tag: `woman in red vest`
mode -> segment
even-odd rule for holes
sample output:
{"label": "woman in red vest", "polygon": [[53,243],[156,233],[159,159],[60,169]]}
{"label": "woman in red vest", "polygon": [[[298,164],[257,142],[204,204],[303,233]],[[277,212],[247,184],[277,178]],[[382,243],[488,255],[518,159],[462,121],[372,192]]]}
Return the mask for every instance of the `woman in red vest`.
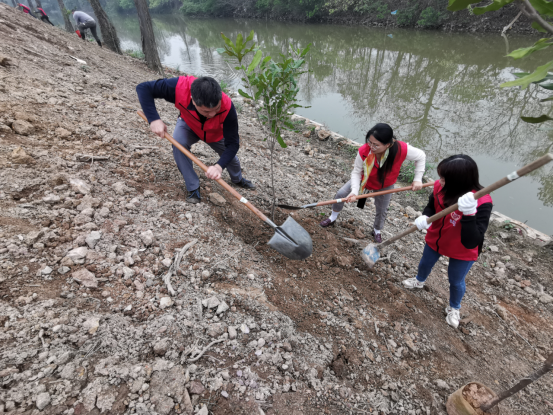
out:
{"label": "woman in red vest", "polygon": [[[409,289],[422,288],[434,265],[442,255],[449,257],[448,275],[450,286],[450,295],[449,306],[445,309],[447,323],[457,329],[460,318],[459,311],[461,301],[466,290],[465,283],[465,278],[473,264],[477,259],[482,250],[485,233],[487,229],[493,205],[491,197],[487,195],[475,200],[473,194],[482,188],[479,182],[478,166],[473,159],[466,155],[454,155],[440,162],[437,169],[440,180],[435,182],[434,189],[422,216],[416,219],[415,223],[420,230],[428,229],[426,236],[426,243],[418,269],[417,276],[403,281],[404,286]],[[425,219],[458,202],[458,210],[443,218],[428,225]]]}
{"label": "woman in red vest", "polygon": [[18,7],[26,14],[32,15],[31,16],[36,18],[36,17],[33,13],[29,7],[23,4],[19,3],[18,6]]}
{"label": "woman in red vest", "polygon": [[[420,190],[422,186],[422,177],[424,173],[426,157],[424,152],[396,139],[390,126],[384,123],[378,123],[366,133],[366,144],[360,147],[351,175],[351,179],[338,191],[335,197],[349,203],[354,201],[354,196],[370,192],[392,189],[397,180],[402,163],[406,160],[415,162],[415,175],[412,184],[412,190]],[[381,234],[387,214],[387,210],[391,199],[391,194],[374,197],[376,212],[374,222],[373,236],[376,242],[382,242]],[[334,224],[345,203],[341,202],[333,205],[331,216],[319,223],[323,228]]]}
{"label": "woman in red vest", "polygon": [[52,22],[50,21],[48,16],[44,10],[42,8],[38,7],[37,10],[38,10],[40,14],[40,18],[43,22],[47,22],[53,26],[54,26]]}

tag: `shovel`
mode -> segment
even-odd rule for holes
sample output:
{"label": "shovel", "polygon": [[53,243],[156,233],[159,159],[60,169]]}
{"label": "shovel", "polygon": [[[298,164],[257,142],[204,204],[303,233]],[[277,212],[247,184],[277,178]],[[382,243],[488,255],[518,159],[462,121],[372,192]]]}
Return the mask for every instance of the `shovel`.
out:
{"label": "shovel", "polygon": [[[335,199],[337,200],[332,200],[315,203],[304,205],[299,207],[281,204],[277,205],[278,207],[289,210],[298,210],[333,204],[338,203],[342,203],[346,199]],[[411,186],[405,187],[387,190],[385,191],[370,193],[356,196],[354,200],[364,200],[367,198],[379,196],[392,193],[396,193],[411,190]],[[433,186],[434,182],[430,183],[423,184],[422,188]]]}
{"label": "shovel", "polygon": [[[543,166],[553,160],[553,153],[548,153],[531,163],[514,172],[494,183],[480,190],[473,195],[476,200],[494,191],[527,174]],[[417,226],[413,226],[405,231],[378,245],[372,244],[367,245],[362,251],[361,256],[371,270],[380,256],[380,250],[398,240],[418,230]],[[459,204],[455,204],[426,219],[429,224],[444,217],[457,210]]]}
{"label": "shovel", "polygon": [[[275,250],[290,259],[295,260],[301,260],[309,257],[312,253],[312,241],[310,236],[307,231],[296,222],[293,218],[289,217],[282,226],[278,226],[274,223],[222,179],[216,181],[237,199],[241,202],[264,222],[275,230],[275,233],[268,243]],[[207,166],[180,144],[170,135],[166,131],[165,138],[170,142],[205,172],[207,171]],[[138,115],[147,121],[145,114],[141,111],[137,111]]]}

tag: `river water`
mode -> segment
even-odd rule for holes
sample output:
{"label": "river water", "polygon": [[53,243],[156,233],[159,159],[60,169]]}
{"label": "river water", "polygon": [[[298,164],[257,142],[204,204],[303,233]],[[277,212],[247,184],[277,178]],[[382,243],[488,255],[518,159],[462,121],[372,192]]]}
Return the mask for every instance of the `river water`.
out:
{"label": "river water", "polygon": [[[520,121],[520,114],[536,116],[549,112],[550,104],[540,104],[538,99],[546,97],[538,88],[532,86],[526,90],[498,88],[500,83],[515,78],[510,73],[517,70],[528,72],[546,61],[538,55],[518,62],[506,57],[507,51],[530,45],[535,39],[525,37],[510,37],[507,43],[501,36],[492,34],[460,34],[426,31],[289,23],[239,19],[190,19],[176,13],[172,15],[152,15],[161,59],[165,65],[196,75],[210,75],[236,86],[240,82],[227,62],[215,50],[223,45],[221,31],[234,40],[238,32],[247,33],[253,29],[264,51],[275,57],[290,46],[301,47],[312,44],[307,60],[310,73],[303,76],[300,85],[301,104],[312,107],[299,109],[297,113],[324,124],[330,129],[358,142],[363,142],[366,131],[377,122],[390,123],[399,138],[426,151],[428,162],[436,164],[445,157],[459,153],[468,154],[476,160],[479,166],[482,185],[489,184],[553,149],[553,132],[544,125],[532,125]],[[553,234],[553,170],[551,166],[519,180],[492,194],[496,210],[549,234]],[[140,33],[136,16],[112,16],[124,49],[140,50]],[[428,173],[436,178],[435,168]],[[334,188],[327,196],[333,197]]]}

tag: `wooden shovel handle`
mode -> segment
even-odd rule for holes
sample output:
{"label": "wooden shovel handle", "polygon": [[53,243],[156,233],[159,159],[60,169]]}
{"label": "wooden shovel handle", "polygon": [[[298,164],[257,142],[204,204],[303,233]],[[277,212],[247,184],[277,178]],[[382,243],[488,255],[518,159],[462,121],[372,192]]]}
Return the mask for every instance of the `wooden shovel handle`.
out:
{"label": "wooden shovel handle", "polygon": [[[356,196],[355,200],[363,199],[366,198],[370,198],[379,196],[392,193],[396,193],[411,190],[411,186],[406,187],[398,188],[383,191],[370,193]],[[344,199],[334,199],[336,200],[325,201],[317,203],[315,206],[321,206],[333,204],[337,203],[341,203]],[[427,183],[422,185],[423,188],[429,187],[434,185],[433,181],[432,183]]]}
{"label": "wooden shovel handle", "polygon": [[[496,190],[529,173],[543,166],[553,160],[553,153],[548,153],[531,163],[514,172],[492,184],[480,190],[474,194],[475,201],[476,200]],[[426,219],[428,224],[429,224],[442,218],[457,210],[459,204],[455,204]],[[387,240],[378,246],[381,249],[402,238],[409,234],[418,230],[417,226],[412,226],[405,231]]]}
{"label": "wooden shovel handle", "polygon": [[[266,216],[248,201],[239,194],[238,192],[222,179],[218,179],[217,182],[225,189],[233,195],[236,199],[240,201],[257,216],[263,221],[267,223],[272,223]],[[188,157],[193,162],[197,165],[205,172],[208,170],[207,166],[189,151],[179,143],[169,134],[166,131],[164,137],[174,146]],[[138,115],[148,122],[146,117],[142,110],[137,111]]]}

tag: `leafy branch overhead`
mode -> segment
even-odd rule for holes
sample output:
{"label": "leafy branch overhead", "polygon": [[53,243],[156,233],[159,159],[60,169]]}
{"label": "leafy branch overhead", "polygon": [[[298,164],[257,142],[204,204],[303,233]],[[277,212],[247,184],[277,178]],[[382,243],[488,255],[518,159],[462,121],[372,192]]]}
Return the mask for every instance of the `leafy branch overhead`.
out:
{"label": "leafy branch overhead", "polygon": [[[469,8],[473,14],[478,15],[488,12],[498,10],[512,3],[516,4],[523,14],[532,21],[532,27],[539,32],[553,34],[553,26],[545,20],[545,17],[553,18],[553,1],[541,0],[493,0],[488,6],[471,8],[472,4],[480,3],[480,0],[450,0],[447,9],[450,11],[460,11]],[[531,83],[536,84],[547,90],[553,90],[553,75],[550,71],[553,67],[553,60],[540,66],[533,73],[513,73],[518,79],[501,84],[501,87],[514,87],[519,86],[523,89],[527,88]],[[508,54],[507,56],[516,59],[525,58],[531,54],[548,48],[553,45],[553,38],[542,38],[529,47],[517,49]],[[522,117],[523,121],[531,123],[539,123],[552,120],[549,116],[543,115],[539,117]],[[553,101],[553,97],[549,97],[541,100],[541,102],[549,101]]]}

